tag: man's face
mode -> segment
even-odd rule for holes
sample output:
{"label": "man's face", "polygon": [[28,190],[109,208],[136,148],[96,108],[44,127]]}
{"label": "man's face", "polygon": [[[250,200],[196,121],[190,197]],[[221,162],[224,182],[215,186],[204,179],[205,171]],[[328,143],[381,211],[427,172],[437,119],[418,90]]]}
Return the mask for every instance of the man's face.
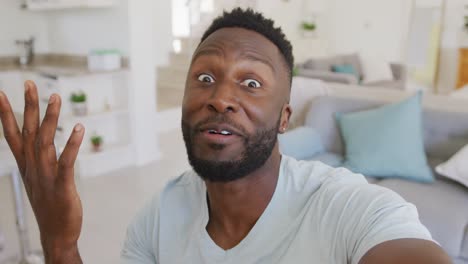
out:
{"label": "man's face", "polygon": [[289,75],[282,55],[276,46],[261,34],[241,28],[223,28],[215,32],[202,42],[194,54],[187,78],[182,110],[182,128],[190,164],[201,177],[213,181],[231,181],[242,177],[261,167],[271,155],[276,144],[279,127],[286,127],[291,111],[289,105]]}

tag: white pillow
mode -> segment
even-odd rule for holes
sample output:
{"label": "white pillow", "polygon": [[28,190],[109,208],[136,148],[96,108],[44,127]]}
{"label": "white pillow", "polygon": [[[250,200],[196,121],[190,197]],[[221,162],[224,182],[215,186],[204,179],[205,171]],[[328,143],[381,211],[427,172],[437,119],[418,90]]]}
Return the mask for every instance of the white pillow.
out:
{"label": "white pillow", "polygon": [[468,85],[466,85],[462,87],[461,88],[454,91],[449,94],[450,97],[459,98],[464,98],[468,99]]}
{"label": "white pillow", "polygon": [[375,57],[363,57],[362,60],[363,73],[364,77],[363,82],[365,84],[378,81],[386,81],[393,80],[393,76],[391,68],[389,62],[383,59],[379,59]]}
{"label": "white pillow", "polygon": [[466,145],[447,161],[441,164],[436,167],[436,171],[441,175],[456,181],[468,187],[468,145]]}

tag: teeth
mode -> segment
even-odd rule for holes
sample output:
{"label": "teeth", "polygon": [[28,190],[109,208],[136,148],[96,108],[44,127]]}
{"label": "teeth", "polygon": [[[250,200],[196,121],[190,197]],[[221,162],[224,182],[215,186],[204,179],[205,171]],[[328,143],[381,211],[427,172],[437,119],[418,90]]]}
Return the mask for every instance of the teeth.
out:
{"label": "teeth", "polygon": [[216,130],[211,129],[213,130],[208,130],[208,133],[213,134],[217,134],[228,135],[232,135],[232,133],[226,130],[223,130],[219,132]]}
{"label": "teeth", "polygon": [[230,131],[222,130],[221,133],[223,135],[230,135],[233,133],[228,132]]}

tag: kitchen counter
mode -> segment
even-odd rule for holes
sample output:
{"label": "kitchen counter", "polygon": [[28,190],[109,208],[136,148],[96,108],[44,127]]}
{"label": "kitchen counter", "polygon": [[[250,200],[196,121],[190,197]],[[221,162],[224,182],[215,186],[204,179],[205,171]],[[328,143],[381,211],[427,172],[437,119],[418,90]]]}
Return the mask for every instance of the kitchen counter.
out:
{"label": "kitchen counter", "polygon": [[82,56],[62,55],[46,54],[44,55],[36,55],[32,64],[25,66],[20,66],[15,57],[6,57],[0,58],[0,72],[18,71],[23,72],[32,72],[42,74],[52,78],[65,77],[73,77],[87,75],[102,74],[126,71],[129,69],[128,62],[125,58],[121,69],[110,71],[90,71],[87,66],[86,57]]}

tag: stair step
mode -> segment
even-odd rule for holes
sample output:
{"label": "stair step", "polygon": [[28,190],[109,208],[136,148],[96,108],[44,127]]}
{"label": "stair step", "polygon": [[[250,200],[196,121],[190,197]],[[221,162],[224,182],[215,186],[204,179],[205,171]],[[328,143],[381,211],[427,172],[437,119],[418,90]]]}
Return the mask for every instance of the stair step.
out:
{"label": "stair step", "polygon": [[178,53],[172,52],[170,55],[170,66],[174,66],[178,68],[182,68],[184,67],[188,69],[189,66],[191,61],[191,55],[187,53]]}
{"label": "stair step", "polygon": [[169,64],[171,65],[162,66],[158,67],[158,70],[162,70],[168,72],[166,71],[171,71],[175,74],[184,74],[184,75],[188,72],[189,68],[189,64],[183,65]]}
{"label": "stair step", "polygon": [[180,38],[181,44],[181,51],[183,52],[187,52],[191,53],[192,52],[196,49],[199,43],[201,36],[194,36],[190,37],[186,37]]}
{"label": "stair step", "polygon": [[157,76],[158,77],[158,81],[168,82],[170,83],[174,82],[181,83],[185,83],[185,80],[188,72],[188,68],[165,67],[164,67],[158,67]]}
{"label": "stair step", "polygon": [[178,107],[182,105],[183,95],[184,95],[184,91],[179,89],[173,89],[172,87],[164,86],[158,86],[157,92],[158,110],[162,110],[170,108]]}
{"label": "stair step", "polygon": [[175,90],[183,91],[185,88],[185,78],[183,82],[171,82],[164,80],[158,80],[157,85],[158,90],[160,88],[158,87],[163,87],[167,89],[170,89],[168,88]]}

